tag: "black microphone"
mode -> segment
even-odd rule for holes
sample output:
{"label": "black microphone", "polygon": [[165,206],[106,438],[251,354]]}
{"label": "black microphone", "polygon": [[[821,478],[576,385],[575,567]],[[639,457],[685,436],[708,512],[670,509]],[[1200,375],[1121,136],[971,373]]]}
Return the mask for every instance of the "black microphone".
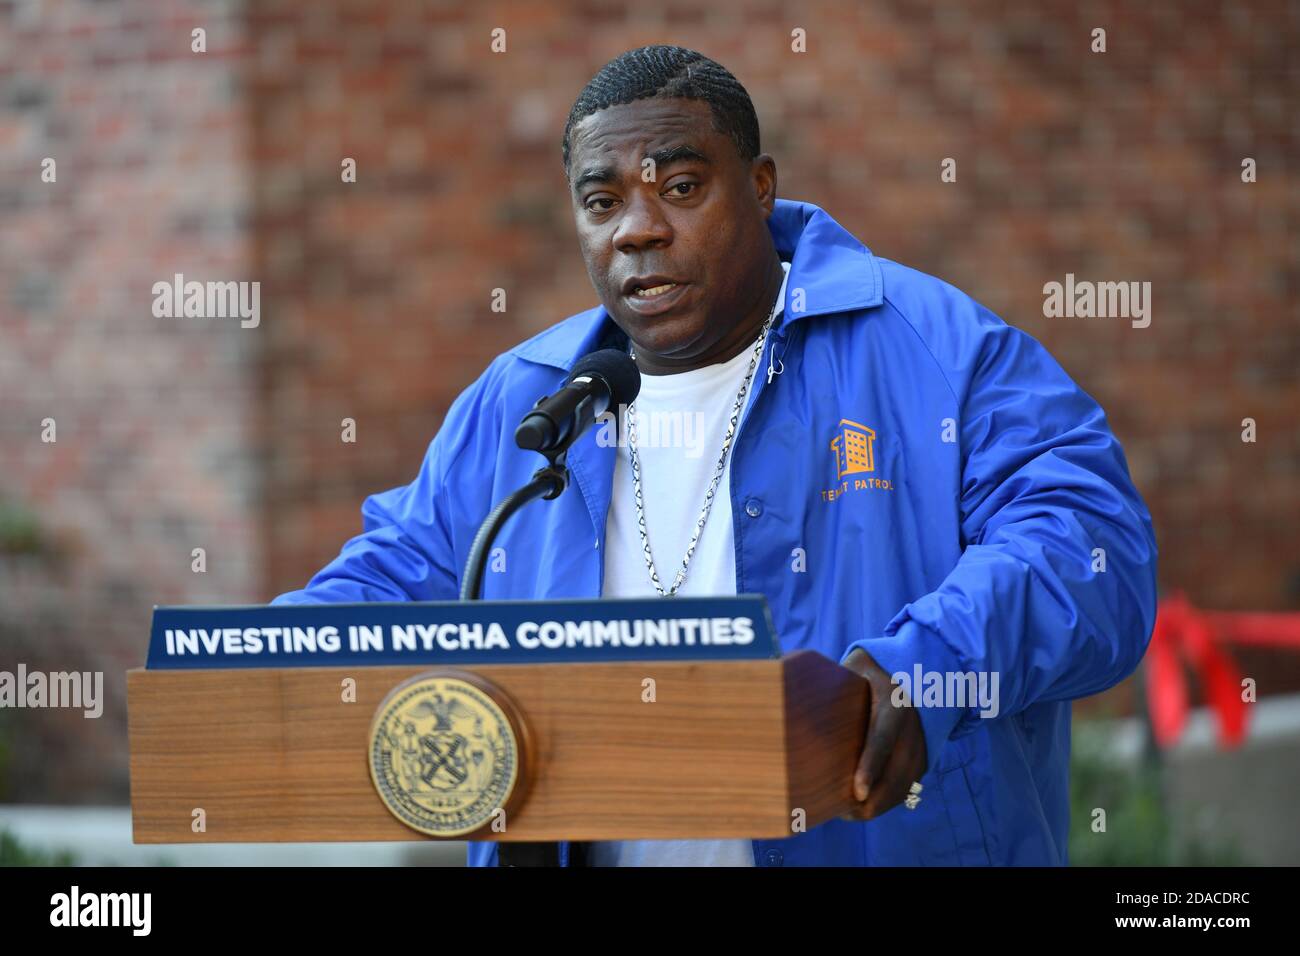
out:
{"label": "black microphone", "polygon": [[610,408],[631,404],[639,392],[641,381],[639,370],[631,356],[617,349],[606,349],[586,355],[575,364],[564,387],[551,396],[543,397],[524,418],[514,434],[518,448],[549,454],[564,450]]}

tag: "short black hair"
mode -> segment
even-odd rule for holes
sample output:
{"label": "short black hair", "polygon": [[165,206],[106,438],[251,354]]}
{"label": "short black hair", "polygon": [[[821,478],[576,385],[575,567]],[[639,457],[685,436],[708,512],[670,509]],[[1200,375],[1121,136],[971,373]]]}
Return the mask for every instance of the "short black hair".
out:
{"label": "short black hair", "polygon": [[749,95],[741,83],[722,65],[698,52],[673,45],[651,45],[627,51],[605,65],[585,86],[570,111],[564,131],[562,153],[566,177],[569,171],[571,130],[584,118],[606,108],[652,97],[681,98],[702,101],[710,106],[715,131],[731,138],[743,160],[753,160],[761,152],[758,119]]}

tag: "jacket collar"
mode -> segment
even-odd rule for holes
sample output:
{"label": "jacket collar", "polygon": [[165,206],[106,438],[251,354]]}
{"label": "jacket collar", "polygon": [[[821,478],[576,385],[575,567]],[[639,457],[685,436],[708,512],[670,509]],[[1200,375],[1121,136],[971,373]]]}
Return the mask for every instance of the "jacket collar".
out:
{"label": "jacket collar", "polygon": [[[777,199],[768,226],[781,259],[791,262],[781,325],[817,316],[875,307],[884,301],[880,265],[869,249],[815,204]],[[534,362],[567,370],[586,353],[602,348],[628,349],[628,338],[613,322],[601,305],[560,322],[510,350],[511,354]],[[803,310],[791,311],[790,302],[794,290],[803,290]]]}

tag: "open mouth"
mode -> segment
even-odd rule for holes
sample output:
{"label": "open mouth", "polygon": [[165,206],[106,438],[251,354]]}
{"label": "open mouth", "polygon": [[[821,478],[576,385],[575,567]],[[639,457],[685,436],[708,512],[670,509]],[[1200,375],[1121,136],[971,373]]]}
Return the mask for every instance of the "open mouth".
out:
{"label": "open mouth", "polygon": [[688,286],[686,284],[669,282],[649,287],[634,287],[631,292],[624,295],[624,300],[631,310],[642,316],[656,315],[669,310],[681,300]]}
{"label": "open mouth", "polygon": [[677,287],[677,283],[667,283],[646,289],[636,288],[631,294],[639,298],[654,298],[664,294]]}

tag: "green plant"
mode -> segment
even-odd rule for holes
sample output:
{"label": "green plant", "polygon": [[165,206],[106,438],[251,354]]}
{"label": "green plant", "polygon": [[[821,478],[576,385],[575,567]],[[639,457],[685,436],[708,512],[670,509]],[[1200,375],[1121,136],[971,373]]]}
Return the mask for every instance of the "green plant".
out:
{"label": "green plant", "polygon": [[15,554],[33,554],[43,549],[44,543],[39,524],[35,515],[26,509],[6,502],[0,502],[0,553]]}
{"label": "green plant", "polygon": [[0,829],[0,867],[37,866],[69,866],[76,865],[76,855],[68,850],[46,851],[25,846],[7,829]]}
{"label": "green plant", "polygon": [[[1123,764],[1110,755],[1102,732],[1086,723],[1076,724],[1071,753],[1071,826],[1069,838],[1069,855],[1072,866],[1228,866],[1241,864],[1240,854],[1224,837],[1212,838],[1203,834],[1180,834],[1164,797],[1159,763],[1149,757],[1132,766]],[[1094,831],[1097,809],[1105,811],[1105,832]]]}

